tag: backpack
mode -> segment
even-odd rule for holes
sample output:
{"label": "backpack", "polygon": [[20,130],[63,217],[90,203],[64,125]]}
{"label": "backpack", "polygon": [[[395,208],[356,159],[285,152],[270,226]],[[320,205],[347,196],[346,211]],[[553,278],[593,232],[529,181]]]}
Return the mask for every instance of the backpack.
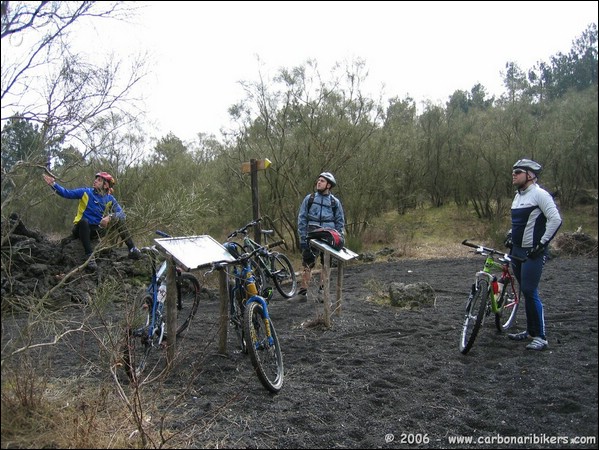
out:
{"label": "backpack", "polygon": [[328,228],[319,228],[308,232],[307,239],[314,239],[319,240],[325,243],[334,249],[339,250],[343,249],[344,245],[344,239],[343,235],[334,229]]}

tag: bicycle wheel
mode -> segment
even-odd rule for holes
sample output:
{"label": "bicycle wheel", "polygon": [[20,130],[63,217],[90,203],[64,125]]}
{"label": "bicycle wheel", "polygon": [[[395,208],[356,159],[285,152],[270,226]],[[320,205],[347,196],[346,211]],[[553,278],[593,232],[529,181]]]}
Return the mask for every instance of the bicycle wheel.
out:
{"label": "bicycle wheel", "polygon": [[[244,317],[244,330],[248,345],[248,351],[250,355],[253,366],[258,377],[265,388],[271,392],[275,393],[279,392],[283,385],[284,371],[282,355],[278,338],[272,321],[265,319],[263,315],[263,308],[261,304],[257,302],[251,302],[246,305]],[[270,339],[267,334],[268,326],[270,330]]]}
{"label": "bicycle wheel", "polygon": [[476,285],[476,288],[468,302],[460,340],[459,347],[461,353],[466,354],[471,348],[482,324],[488,299],[489,291],[489,282],[486,280],[479,280]]}
{"label": "bicycle wheel", "polygon": [[152,305],[153,300],[151,294],[147,293],[140,300],[136,302],[131,325],[128,330],[124,352],[124,360],[126,373],[131,381],[140,381],[140,376],[149,365],[155,363],[151,357],[153,351],[160,347],[165,334],[165,324],[160,314],[157,314],[157,319],[158,325],[154,327],[154,330],[150,337],[150,328]]}
{"label": "bicycle wheel", "polygon": [[270,268],[274,284],[276,288],[283,297],[290,298],[295,295],[297,287],[296,275],[291,262],[287,256],[279,253],[274,253],[270,259],[271,268]]}
{"label": "bicycle wheel", "polygon": [[508,330],[514,323],[519,303],[514,289],[513,282],[508,282],[504,284],[502,292],[498,302],[499,312],[495,314],[495,324],[498,331],[500,332]]}
{"label": "bicycle wheel", "polygon": [[176,333],[178,337],[186,330],[197,311],[200,298],[200,284],[197,278],[192,273],[184,272],[177,275],[178,291],[180,295],[177,300],[177,329]]}

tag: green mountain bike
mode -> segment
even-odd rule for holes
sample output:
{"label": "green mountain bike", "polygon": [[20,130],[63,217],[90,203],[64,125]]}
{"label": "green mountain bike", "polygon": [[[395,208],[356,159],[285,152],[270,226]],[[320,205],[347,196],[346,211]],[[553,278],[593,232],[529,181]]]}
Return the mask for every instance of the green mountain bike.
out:
{"label": "green mountain bike", "polygon": [[466,304],[466,308],[459,346],[460,352],[465,355],[472,347],[486,316],[494,314],[496,327],[499,333],[510,328],[514,323],[520,300],[520,290],[516,288],[517,282],[511,271],[511,261],[516,260],[524,263],[525,259],[507,255],[503,252],[464,240],[461,244],[475,249],[474,253],[479,254],[486,257],[483,269],[475,273],[475,280],[473,284]]}

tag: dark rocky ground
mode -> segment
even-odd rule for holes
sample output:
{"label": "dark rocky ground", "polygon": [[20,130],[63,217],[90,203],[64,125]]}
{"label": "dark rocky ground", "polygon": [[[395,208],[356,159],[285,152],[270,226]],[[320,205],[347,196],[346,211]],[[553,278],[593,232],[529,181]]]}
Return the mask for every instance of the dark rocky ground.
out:
{"label": "dark rocky ground", "polygon": [[[177,342],[178,356],[173,370],[150,389],[141,389],[153,429],[162,424],[170,438],[164,447],[190,448],[597,448],[597,346],[597,281],[598,269],[596,247],[593,256],[556,256],[547,262],[539,290],[544,301],[549,350],[535,353],[497,333],[490,317],[469,353],[463,356],[457,348],[466,296],[476,270],[482,266],[482,258],[471,255],[465,246],[462,258],[426,260],[401,258],[369,263],[351,263],[345,267],[342,309],[329,328],[304,326],[324,307],[312,301],[297,303],[275,295],[269,308],[284,352],[285,380],[282,391],[275,395],[267,392],[253,373],[249,357],[238,352],[230,329],[227,355],[218,354],[219,299],[211,289],[204,293],[199,311],[186,336]],[[100,324],[123,317],[128,301],[112,303],[101,312],[96,306],[98,281],[118,276],[124,301],[137,286],[130,286],[127,281],[145,272],[143,261],[128,261],[122,248],[101,259],[99,273],[82,272],[50,298],[65,307],[62,314],[77,322],[84,319]],[[50,376],[109,381],[106,359],[90,326],[87,333],[74,334],[52,349]],[[380,303],[390,282],[428,283],[436,293],[431,306],[403,310]],[[37,267],[37,290],[50,288],[73,261],[66,258],[62,267]],[[3,310],[3,352],[16,322]],[[3,290],[17,286],[25,292],[31,275],[10,284],[3,273]],[[75,243],[53,244],[55,263],[69,246],[76,253]],[[525,320],[522,307],[514,329],[521,330]],[[470,444],[451,441],[460,435],[475,440]],[[42,237],[34,247],[46,245]],[[125,392],[132,388],[122,379]],[[575,444],[573,439],[587,439]]]}

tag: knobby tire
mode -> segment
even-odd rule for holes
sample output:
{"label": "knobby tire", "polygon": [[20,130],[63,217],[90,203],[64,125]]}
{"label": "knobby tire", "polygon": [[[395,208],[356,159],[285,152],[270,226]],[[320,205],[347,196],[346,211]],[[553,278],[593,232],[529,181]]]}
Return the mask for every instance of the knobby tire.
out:
{"label": "knobby tire", "polygon": [[516,296],[513,281],[509,281],[504,284],[502,292],[498,302],[499,312],[495,314],[495,324],[498,331],[501,332],[505,331],[512,327],[514,323],[519,304],[515,302]]}
{"label": "knobby tire", "polygon": [[489,283],[486,279],[477,281],[476,290],[472,299],[468,306],[464,320],[460,341],[459,349],[462,354],[466,354],[472,347],[479,331],[483,321],[488,300],[489,290]]}
{"label": "knobby tire", "polygon": [[187,329],[197,311],[200,299],[201,286],[197,278],[192,273],[183,272],[177,276],[178,287],[180,290],[180,298],[177,298],[177,329],[176,333],[178,337]]}
{"label": "knobby tire", "polygon": [[273,276],[273,281],[276,288],[281,295],[286,298],[290,298],[295,295],[297,287],[296,275],[291,262],[287,256],[283,254],[277,253],[272,256],[270,269]]}
{"label": "knobby tire", "polygon": [[244,317],[244,330],[247,342],[248,351],[255,371],[263,386],[271,392],[276,393],[280,391],[283,385],[284,373],[283,360],[280,345],[276,331],[272,321],[269,322],[273,344],[269,344],[266,332],[266,324],[263,315],[263,310],[262,305],[257,302],[251,302],[246,305]]}

